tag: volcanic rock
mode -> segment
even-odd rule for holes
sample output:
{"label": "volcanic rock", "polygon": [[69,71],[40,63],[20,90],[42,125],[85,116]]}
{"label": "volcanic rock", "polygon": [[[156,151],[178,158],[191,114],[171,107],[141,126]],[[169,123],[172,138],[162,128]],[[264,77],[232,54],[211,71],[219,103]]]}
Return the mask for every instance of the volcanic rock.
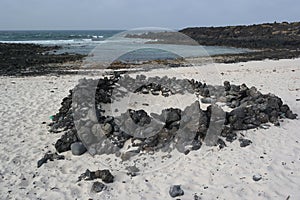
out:
{"label": "volcanic rock", "polygon": [[103,131],[105,135],[109,135],[113,130],[113,128],[111,124],[109,123],[105,123],[101,125],[102,131]]}
{"label": "volcanic rock", "polygon": [[97,193],[101,192],[107,188],[107,186],[100,182],[97,181],[93,183],[91,190],[91,192]]}
{"label": "volcanic rock", "polygon": [[253,175],[253,177],[252,177],[254,181],[258,181],[262,179],[262,176],[259,174],[255,174],[257,175]]}
{"label": "volcanic rock", "polygon": [[251,144],[252,142],[252,141],[248,139],[241,138],[239,139],[240,145],[240,147],[245,147]]}
{"label": "volcanic rock", "polygon": [[108,183],[112,183],[114,181],[114,177],[110,172],[109,170],[100,170],[94,171],[94,172],[87,169],[85,173],[81,174],[78,178],[78,181],[85,180],[93,180],[98,178],[102,179],[103,182]]}
{"label": "volcanic rock", "polygon": [[184,195],[184,191],[182,190],[180,185],[174,185],[170,187],[169,193],[171,197],[175,198],[175,197]]}
{"label": "volcanic rock", "polygon": [[293,114],[291,110],[289,110],[285,113],[287,118],[290,119],[296,119],[297,115],[298,114]]}
{"label": "volcanic rock", "polygon": [[[72,74],[77,73],[73,70],[78,67],[75,61],[79,61],[83,59],[86,55],[72,54],[66,53],[60,54],[56,54],[48,52],[62,48],[58,46],[49,46],[34,44],[20,44],[0,43],[0,75],[17,76],[31,76],[51,74]],[[71,68],[73,71],[70,71]],[[68,63],[72,63],[71,65]]]}
{"label": "volcanic rock", "polygon": [[76,143],[72,143],[71,146],[71,150],[73,155],[80,155],[84,154],[87,150],[83,144],[82,142],[74,142]]}
{"label": "volcanic rock", "polygon": [[164,123],[165,121],[166,127],[172,129],[171,124],[177,121],[180,121],[181,117],[181,110],[179,109],[169,108],[171,109],[166,109],[162,111],[162,116]]}
{"label": "volcanic rock", "polygon": [[42,159],[41,159],[37,162],[37,166],[38,168],[42,166],[45,162],[46,164],[48,160],[52,161],[57,160],[62,160],[66,158],[62,155],[58,155],[57,153],[46,153]]}
{"label": "volcanic rock", "polygon": [[108,183],[112,183],[114,180],[114,176],[111,174],[109,170],[98,170],[96,171],[95,172],[95,178],[100,178],[103,182]]}
{"label": "volcanic rock", "polygon": [[220,149],[221,149],[227,146],[225,142],[220,138],[217,140],[217,144],[218,144]]}
{"label": "volcanic rock", "polygon": [[133,177],[137,175],[138,174],[140,170],[135,166],[129,166],[125,168],[127,169],[125,170],[128,170],[128,173],[127,174]]}
{"label": "volcanic rock", "polygon": [[60,152],[59,153],[71,150],[71,144],[76,142],[79,141],[76,134],[74,130],[71,130],[67,132],[63,135],[61,137],[55,144],[55,149],[56,147],[57,152]]}
{"label": "volcanic rock", "polygon": [[[63,101],[58,113],[53,116],[53,121],[50,125],[53,132],[65,129],[64,135],[56,142],[55,146],[58,152],[70,151],[71,143],[83,141],[91,154],[114,154],[128,158],[143,152],[150,152],[160,150],[167,152],[175,148],[182,153],[199,149],[203,142],[209,145],[219,145],[221,149],[226,145],[223,140],[219,139],[219,135],[230,142],[234,141],[237,137],[236,131],[262,127],[266,123],[271,122],[279,126],[279,118],[289,118],[294,119],[297,115],[293,113],[288,106],[284,104],[280,98],[272,94],[262,94],[254,87],[248,88],[246,84],[238,85],[231,84],[226,80],[223,86],[213,86],[194,80],[183,80],[165,77],[151,77],[147,79],[142,76],[137,76],[136,80],[127,75],[121,76],[115,73],[99,80],[83,79],[78,84]],[[136,93],[146,89],[150,92],[164,93],[171,95],[180,92],[190,92],[196,95],[203,95],[205,100],[209,100],[213,105],[208,106],[206,111],[201,109],[199,101],[194,102],[183,110],[176,108],[169,108],[162,110],[161,114],[150,113],[150,115],[144,110],[134,110],[130,109],[118,116],[104,116],[104,104],[108,104],[120,98],[113,95],[113,90],[122,95],[128,91],[134,92],[134,88],[137,88]],[[120,150],[129,139],[140,141],[135,148],[131,148],[121,154]],[[222,103],[234,108],[229,112],[225,113],[217,103],[222,99]],[[240,141],[243,148],[252,142],[242,138]],[[136,87],[136,83],[143,86]],[[72,97],[76,97],[74,103]],[[94,95],[95,99],[90,98]]]}

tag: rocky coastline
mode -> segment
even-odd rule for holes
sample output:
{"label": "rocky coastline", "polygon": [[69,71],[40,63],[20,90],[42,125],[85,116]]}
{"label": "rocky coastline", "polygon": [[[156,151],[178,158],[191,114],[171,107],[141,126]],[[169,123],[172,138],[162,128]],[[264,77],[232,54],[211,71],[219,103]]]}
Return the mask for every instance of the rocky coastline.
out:
{"label": "rocky coastline", "polygon": [[300,22],[296,22],[290,23],[286,22],[278,23],[270,23],[250,25],[235,26],[213,27],[204,27],[186,28],[179,31],[179,32],[183,33],[192,38],[202,45],[215,46],[215,45],[222,46],[229,46],[241,48],[260,49],[292,49],[296,50],[299,49],[300,41]]}
{"label": "rocky coastline", "polygon": [[186,28],[179,31],[179,33],[185,34],[181,36],[172,34],[171,38],[169,32],[161,32],[157,33],[151,32],[146,34],[134,35],[128,35],[129,38],[136,38],[151,39],[150,43],[173,44],[187,44],[191,45],[191,40],[195,40],[192,45],[200,44],[198,45],[215,46],[221,46],[250,49],[255,51],[238,54],[228,54],[211,56],[216,62],[225,63],[230,63],[243,62],[252,60],[277,59],[288,59],[300,57],[300,48],[299,50],[300,42],[300,22],[295,22],[291,23],[285,22],[279,23],[275,22],[273,23],[269,23],[252,25],[215,27],[200,27]]}
{"label": "rocky coastline", "polygon": [[210,27],[188,28],[183,29],[179,31],[197,41],[200,45],[219,46],[227,46],[241,48],[246,48],[255,50],[257,51],[240,54],[230,54],[218,56],[213,56],[213,59],[217,62],[233,63],[238,62],[243,62],[252,60],[275,59],[288,59],[300,57],[300,22],[288,23],[289,22],[275,23],[269,23],[245,26]]}
{"label": "rocky coastline", "polygon": [[[288,59],[300,57],[300,51],[299,47],[300,43],[300,22],[289,23],[285,22],[279,23],[274,23],[263,24],[244,26],[206,27],[185,28],[178,32],[182,34],[170,34],[169,32],[151,33],[136,35],[128,35],[125,37],[134,38],[153,39],[149,43],[178,44],[219,46],[223,46],[241,48],[246,48],[254,51],[236,54],[227,54],[211,56],[214,62],[223,63],[229,63],[244,62],[253,60],[276,59]],[[71,74],[78,70],[83,59],[87,55],[65,53],[61,54],[55,54],[56,50],[62,48],[58,46],[48,46],[33,44],[22,44],[0,43],[0,75],[17,76],[42,75],[51,74]],[[183,60],[169,60],[161,61],[148,61],[141,64],[165,64],[175,66],[183,66]],[[111,69],[134,68],[141,65],[116,62],[110,66]]]}
{"label": "rocky coastline", "polygon": [[85,56],[86,55],[64,53],[62,54],[55,54],[56,50],[62,48],[58,46],[48,46],[33,44],[24,44],[4,43],[0,43],[0,75],[13,76],[31,76],[51,74],[72,74],[73,72],[69,70],[77,69],[80,65],[80,63]]}

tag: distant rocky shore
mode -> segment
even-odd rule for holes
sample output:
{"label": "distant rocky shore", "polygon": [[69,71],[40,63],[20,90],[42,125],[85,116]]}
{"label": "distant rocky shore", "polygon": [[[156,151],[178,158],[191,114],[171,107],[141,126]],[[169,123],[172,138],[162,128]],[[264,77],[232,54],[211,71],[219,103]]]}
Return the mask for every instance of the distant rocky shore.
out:
{"label": "distant rocky shore", "polygon": [[[129,35],[126,37],[135,38],[153,39],[149,43],[178,44],[179,39],[183,39],[179,44],[186,44],[191,43],[191,39],[201,45],[212,46],[222,46],[251,49],[256,51],[239,54],[228,54],[211,56],[217,62],[221,62],[230,63],[247,61],[252,60],[275,59],[285,59],[296,58],[300,56],[300,22],[288,23],[289,22],[275,23],[268,23],[255,25],[243,26],[208,27],[202,27],[186,28],[178,32],[185,34],[183,36],[169,37],[170,33],[168,32],[151,33],[138,35]],[[186,39],[190,36],[190,40]]]}
{"label": "distant rocky shore", "polygon": [[260,49],[290,49],[299,50],[300,40],[300,22],[289,23],[285,22],[281,23],[273,23],[268,23],[255,25],[245,26],[235,26],[213,27],[188,28],[178,31],[185,34],[192,38],[202,45],[215,46],[215,45],[222,46],[229,46],[241,48]]}
{"label": "distant rocky shore", "polygon": [[288,23],[287,22],[279,23],[270,23],[246,26],[211,27],[193,28],[187,28],[179,31],[192,38],[202,45],[225,46],[254,49],[259,51],[245,53],[243,54],[233,54],[229,55],[213,56],[216,62],[225,62],[227,63],[240,62],[252,60],[275,59],[286,59],[295,58],[300,56],[300,22]]}
{"label": "distant rocky shore", "polygon": [[20,44],[0,43],[0,75],[17,76],[40,75],[50,74],[53,73],[57,74],[72,73],[69,69],[75,69],[79,66],[77,62],[80,62],[85,55],[64,53],[62,54],[55,54],[56,49],[57,50],[61,48],[58,46],[46,46],[34,44]]}

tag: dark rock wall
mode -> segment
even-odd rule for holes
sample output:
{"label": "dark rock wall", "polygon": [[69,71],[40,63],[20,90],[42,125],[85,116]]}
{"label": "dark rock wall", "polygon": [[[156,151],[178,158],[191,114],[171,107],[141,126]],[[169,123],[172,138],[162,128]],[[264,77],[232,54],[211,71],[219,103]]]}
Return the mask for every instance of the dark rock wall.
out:
{"label": "dark rock wall", "polygon": [[192,38],[202,45],[208,45],[212,46],[216,45],[221,46],[228,46],[244,48],[259,49],[271,48],[272,49],[286,49],[284,48],[293,49],[299,49],[300,45],[300,22],[289,23],[283,22],[285,23],[270,23],[254,25],[246,26],[237,26],[215,27],[204,27],[186,28],[179,31],[185,34]]}

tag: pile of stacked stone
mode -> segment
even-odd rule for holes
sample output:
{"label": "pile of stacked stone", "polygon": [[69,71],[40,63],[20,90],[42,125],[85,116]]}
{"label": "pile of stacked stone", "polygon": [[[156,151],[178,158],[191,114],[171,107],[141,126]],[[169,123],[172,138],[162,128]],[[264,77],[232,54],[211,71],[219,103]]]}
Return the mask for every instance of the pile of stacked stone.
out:
{"label": "pile of stacked stone", "polygon": [[[147,77],[143,75],[139,75],[134,78],[127,75],[122,76],[116,72],[111,75],[98,80],[88,79],[82,79],[79,83],[62,102],[59,112],[53,116],[53,121],[50,125],[52,132],[64,131],[62,137],[56,142],[55,146],[58,152],[70,151],[72,143],[77,143],[81,141],[91,154],[112,154],[125,157],[120,151],[126,141],[131,140],[131,146],[136,147],[130,152],[130,156],[137,155],[141,152],[158,151],[169,151],[176,148],[179,152],[186,153],[190,151],[200,149],[202,144],[214,130],[215,122],[219,122],[220,133],[211,145],[227,146],[222,138],[229,142],[233,141],[238,138],[236,132],[240,130],[246,130],[260,127],[264,128],[268,127],[267,123],[270,122],[279,127],[281,118],[295,119],[297,115],[292,112],[288,105],[284,104],[280,98],[272,94],[262,94],[254,87],[248,88],[245,84],[235,85],[225,81],[223,86],[213,86],[194,80],[170,78],[166,77]],[[182,110],[178,108],[171,108],[163,109],[161,114],[149,113],[143,110],[134,110],[130,109],[116,117],[106,115],[103,105],[110,104],[117,99],[125,96],[126,92],[139,93],[146,95],[161,95],[167,97],[176,94],[194,93],[201,101],[196,101]],[[214,103],[222,103],[231,109],[230,113],[226,112]],[[248,146],[252,141],[240,138],[241,146]],[[210,104],[205,111],[201,109],[200,103]],[[218,116],[224,116],[220,124]],[[216,118],[214,113],[219,113]]]}

